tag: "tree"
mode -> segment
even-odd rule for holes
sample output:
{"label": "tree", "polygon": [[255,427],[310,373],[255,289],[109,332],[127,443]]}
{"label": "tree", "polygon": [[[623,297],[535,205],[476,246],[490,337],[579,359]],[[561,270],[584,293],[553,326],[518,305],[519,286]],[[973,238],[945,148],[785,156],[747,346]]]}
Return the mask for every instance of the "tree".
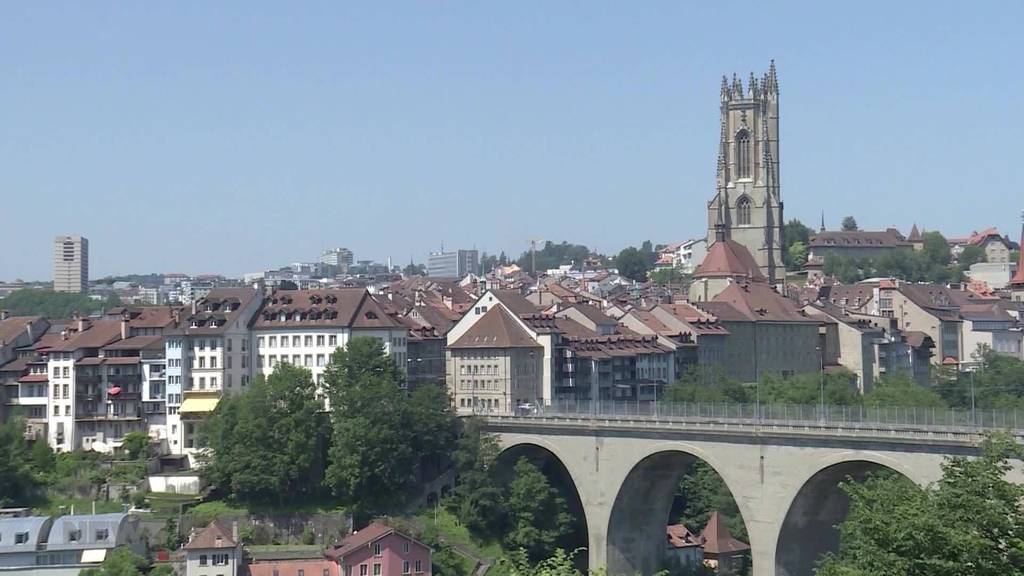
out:
{"label": "tree", "polygon": [[962,269],[967,269],[974,264],[986,261],[986,255],[984,250],[981,246],[975,245],[969,245],[964,248],[957,259],[958,264],[960,265]]}
{"label": "tree", "polygon": [[99,568],[88,568],[81,571],[79,576],[139,576],[149,569],[149,564],[146,559],[132,552],[128,547],[118,546],[108,553]]}
{"label": "tree", "polygon": [[657,284],[680,284],[689,278],[673,266],[668,268],[661,268],[654,270],[650,273],[650,281]]}
{"label": "tree", "polygon": [[853,216],[847,216],[842,219],[841,228],[844,231],[855,231],[859,230],[857,222]]}
{"label": "tree", "polygon": [[67,319],[76,314],[85,315],[104,311],[120,304],[120,300],[114,294],[99,300],[91,298],[88,294],[57,292],[50,290],[23,289],[14,291],[9,294],[0,301],[0,306],[14,315],[38,315],[53,319]]}
{"label": "tree", "polygon": [[676,382],[666,388],[664,400],[669,402],[734,403],[746,403],[751,401],[749,390],[737,381],[724,376],[721,370],[695,366],[688,369],[680,375]]}
{"label": "tree", "polygon": [[961,576],[998,576],[1024,573],[1024,486],[1006,480],[1011,459],[1020,459],[1024,452],[1010,435],[996,434],[983,439],[980,458],[953,457],[944,461],[942,479],[922,490],[902,476],[892,473],[872,476],[864,483],[847,482],[842,486],[850,497],[849,514],[840,526],[840,544],[838,552],[827,555],[815,573],[819,576]]}
{"label": "tree", "polygon": [[417,432],[407,415],[405,392],[399,387],[403,377],[386,353],[379,338],[357,337],[349,340],[348,345],[334,353],[324,376],[331,407],[332,438],[325,483],[347,508],[357,514],[366,515],[389,512],[398,509],[405,503],[418,458],[413,437]]}
{"label": "tree", "polygon": [[24,435],[24,422],[18,418],[12,418],[0,426],[0,508],[15,504],[25,504],[33,497],[37,483],[37,477],[33,469],[33,461],[29,456],[29,450]]}
{"label": "tree", "polygon": [[722,515],[730,532],[737,538],[743,541],[748,541],[746,527],[735,500],[730,490],[715,470],[703,460],[693,459],[686,467],[677,489],[677,497],[681,504],[681,515],[680,520],[692,533],[699,534],[706,524],[712,512],[717,511]]}
{"label": "tree", "polygon": [[789,248],[799,242],[805,246],[809,243],[813,230],[805,225],[799,219],[792,219],[785,223],[783,229],[783,260],[787,270],[795,270],[799,268],[792,263],[790,259]]}
{"label": "tree", "polygon": [[449,510],[474,534],[487,538],[496,538],[503,533],[505,518],[504,494],[494,475],[494,465],[500,452],[500,448],[495,437],[484,430],[484,423],[476,417],[463,420],[463,429],[456,442],[452,457],[457,479],[453,497],[446,503]]}
{"label": "tree", "polygon": [[564,241],[558,244],[548,241],[533,254],[530,250],[524,251],[517,262],[521,269],[528,271],[532,270],[532,263],[535,257],[537,273],[549,269],[556,268],[561,265],[572,264],[578,268],[582,266],[584,261],[591,255],[591,251],[587,246],[571,244]]}
{"label": "tree", "polygon": [[239,500],[256,503],[277,503],[303,496],[309,497],[318,494],[324,466],[322,454],[326,433],[323,422],[318,413],[321,407],[310,371],[283,362],[268,376],[255,378],[246,393],[223,398],[203,429],[201,437],[211,451],[203,456],[203,473],[211,483]]}
{"label": "tree", "polygon": [[787,256],[787,269],[792,270],[799,270],[807,262],[808,254],[808,250],[806,244],[798,241],[788,247],[786,254]]}
{"label": "tree", "polygon": [[824,380],[824,400],[827,405],[857,405],[861,400],[854,383],[856,379],[855,375],[847,370],[843,369],[822,375],[816,372],[799,374],[784,378],[770,374],[764,375],[760,388],[761,403],[769,403],[813,406],[821,403],[822,377]]}
{"label": "tree", "polygon": [[146,433],[136,431],[125,434],[122,446],[126,452],[128,460],[136,460],[146,455],[144,451],[148,448],[149,442],[149,437]]}
{"label": "tree", "polygon": [[551,485],[539,468],[524,457],[518,460],[513,469],[514,477],[509,486],[506,505],[509,520],[504,542],[508,549],[524,549],[530,559],[537,560],[543,558],[554,549],[557,542],[570,531],[572,518],[568,514],[565,501]]}
{"label": "tree", "polygon": [[426,267],[422,264],[415,264],[411,261],[403,270],[403,275],[408,276],[426,276]]}
{"label": "tree", "polygon": [[627,247],[621,251],[613,260],[614,267],[618,269],[618,273],[625,277],[638,282],[646,281],[647,273],[652,267],[644,253],[634,247]]}
{"label": "tree", "polygon": [[869,393],[864,396],[864,404],[868,406],[886,407],[945,408],[946,404],[940,395],[930,389],[920,386],[910,376],[898,375],[879,379]]}
{"label": "tree", "polygon": [[927,262],[933,265],[944,267],[949,265],[952,257],[951,250],[947,240],[937,231],[926,232],[922,235],[923,245],[921,252]]}

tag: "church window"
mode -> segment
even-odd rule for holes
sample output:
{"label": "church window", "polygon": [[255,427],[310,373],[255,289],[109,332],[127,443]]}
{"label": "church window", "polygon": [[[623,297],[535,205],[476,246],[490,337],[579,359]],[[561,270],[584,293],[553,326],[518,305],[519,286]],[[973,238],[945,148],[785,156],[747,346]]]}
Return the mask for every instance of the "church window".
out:
{"label": "church window", "polygon": [[738,201],[736,206],[737,218],[737,224],[741,226],[747,226],[751,225],[751,202],[749,197],[744,196]]}
{"label": "church window", "polygon": [[738,178],[751,178],[751,172],[750,133],[745,129],[741,129],[736,136],[736,166]]}

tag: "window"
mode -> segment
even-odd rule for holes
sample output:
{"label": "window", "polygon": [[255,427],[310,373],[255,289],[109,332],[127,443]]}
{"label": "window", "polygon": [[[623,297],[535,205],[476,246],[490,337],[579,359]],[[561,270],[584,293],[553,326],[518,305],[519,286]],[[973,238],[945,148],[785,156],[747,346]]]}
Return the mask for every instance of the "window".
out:
{"label": "window", "polygon": [[408,561],[403,561],[402,570],[402,574],[410,574],[410,562]]}
{"label": "window", "polygon": [[361,564],[359,568],[360,568],[359,572],[360,576],[368,576],[368,566],[365,564]]}
{"label": "window", "polygon": [[301,340],[300,336],[297,336],[297,335],[292,337],[292,346],[295,347],[300,347],[301,345]]}
{"label": "window", "polygon": [[202,356],[198,358],[198,368],[205,368],[205,357]]}
{"label": "window", "polygon": [[18,545],[27,543],[29,540],[29,532],[19,532],[15,534],[15,544]]}
{"label": "window", "polygon": [[373,555],[376,556],[381,556],[382,554],[381,549],[381,545],[378,543],[374,543],[373,546]]}
{"label": "window", "polygon": [[420,560],[415,560],[415,569],[416,573],[421,573],[422,571],[422,561]]}
{"label": "window", "polygon": [[202,566],[206,566],[207,564],[207,555],[200,555],[199,560],[199,565]]}
{"label": "window", "polygon": [[217,388],[217,386],[218,382],[217,377],[211,377],[210,380],[210,385],[211,389]]}
{"label": "window", "polygon": [[350,565],[346,565],[345,568],[344,572],[344,576],[352,576],[352,566]]}
{"label": "window", "polygon": [[206,340],[204,339],[199,339],[198,342],[198,349],[203,350],[205,350],[206,346]]}
{"label": "window", "polygon": [[305,576],[304,569],[298,569],[298,573],[297,576]]}
{"label": "window", "polygon": [[69,377],[69,368],[67,367],[63,367],[62,370],[62,377],[67,378]]}
{"label": "window", "polygon": [[304,346],[309,347],[313,346],[313,337],[310,335],[308,335],[304,337]]}
{"label": "window", "polygon": [[325,569],[322,570],[322,576],[330,576],[330,570],[325,568]]}
{"label": "window", "polygon": [[320,347],[324,346],[325,341],[325,337],[322,335],[318,335],[316,338],[316,346]]}
{"label": "window", "polygon": [[71,542],[77,542],[81,540],[81,530],[76,529],[69,532],[68,541]]}
{"label": "window", "polygon": [[740,198],[736,205],[737,219],[737,224],[741,226],[747,226],[751,225],[751,202],[749,198],[745,196]]}
{"label": "window", "polygon": [[404,541],[406,542],[403,542],[403,552],[404,554],[408,554],[410,550],[410,546],[408,541]]}
{"label": "window", "polygon": [[217,357],[214,356],[210,358],[210,367],[213,368],[217,368]]}
{"label": "window", "polygon": [[750,178],[751,174],[750,133],[745,129],[741,129],[736,135],[736,169],[738,178]]}
{"label": "window", "polygon": [[277,346],[277,337],[275,336],[270,336],[269,339],[269,347],[273,348]]}
{"label": "window", "polygon": [[65,400],[69,398],[69,385],[65,383],[62,387],[62,396]]}
{"label": "window", "polygon": [[65,405],[65,416],[70,416],[71,414],[71,405],[69,404],[70,405]]}
{"label": "window", "polygon": [[373,576],[381,576],[382,574],[382,564],[376,562],[373,566]]}
{"label": "window", "polygon": [[335,335],[330,335],[328,338],[328,342],[329,346],[334,347],[338,346],[337,345],[337,336]]}
{"label": "window", "polygon": [[325,366],[325,355],[319,353],[316,357],[316,364],[319,368]]}
{"label": "window", "polygon": [[227,338],[226,343],[226,349],[228,352],[232,351],[232,340],[231,338]]}
{"label": "window", "polygon": [[313,365],[313,356],[309,354],[306,354],[304,358],[304,365],[307,367],[312,367]]}
{"label": "window", "polygon": [[210,349],[213,350],[217,350],[219,345],[219,341],[216,339],[211,339],[210,342]]}
{"label": "window", "polygon": [[54,405],[53,408],[53,416],[59,416],[60,414],[59,408],[61,408],[57,405]]}

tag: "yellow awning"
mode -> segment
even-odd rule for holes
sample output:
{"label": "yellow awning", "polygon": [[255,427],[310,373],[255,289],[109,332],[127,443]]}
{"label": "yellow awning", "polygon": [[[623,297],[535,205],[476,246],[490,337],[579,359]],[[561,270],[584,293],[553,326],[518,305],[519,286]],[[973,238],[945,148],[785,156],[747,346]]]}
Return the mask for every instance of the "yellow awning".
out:
{"label": "yellow awning", "polygon": [[216,407],[219,401],[219,398],[194,398],[186,398],[181,405],[179,411],[181,413],[208,413],[213,411]]}
{"label": "yellow awning", "polygon": [[105,549],[93,549],[89,550],[84,550],[81,559],[81,563],[102,563],[105,558],[107,550]]}

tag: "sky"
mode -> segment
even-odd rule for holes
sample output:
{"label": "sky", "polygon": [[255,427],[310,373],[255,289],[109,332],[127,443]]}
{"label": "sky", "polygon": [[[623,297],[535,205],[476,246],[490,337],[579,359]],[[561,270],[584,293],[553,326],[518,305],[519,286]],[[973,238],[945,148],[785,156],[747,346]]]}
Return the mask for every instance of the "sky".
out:
{"label": "sky", "polygon": [[431,250],[467,248],[518,255],[535,239],[581,243],[608,254],[646,239],[666,244],[705,234],[707,200],[714,194],[721,75],[761,75],[774,58],[780,77],[781,187],[786,216],[817,227],[822,211],[830,229],[849,213],[866,229],[923,227],[956,236],[993,225],[1017,237],[1024,200],[1022,132],[1024,2],[1003,2],[691,2],[247,2],[8,3],[0,21],[0,279],[49,280],[53,235],[78,233],[90,239],[91,276],[152,272],[221,273],[232,276],[317,258],[326,247],[347,246],[361,259],[423,262]]}

